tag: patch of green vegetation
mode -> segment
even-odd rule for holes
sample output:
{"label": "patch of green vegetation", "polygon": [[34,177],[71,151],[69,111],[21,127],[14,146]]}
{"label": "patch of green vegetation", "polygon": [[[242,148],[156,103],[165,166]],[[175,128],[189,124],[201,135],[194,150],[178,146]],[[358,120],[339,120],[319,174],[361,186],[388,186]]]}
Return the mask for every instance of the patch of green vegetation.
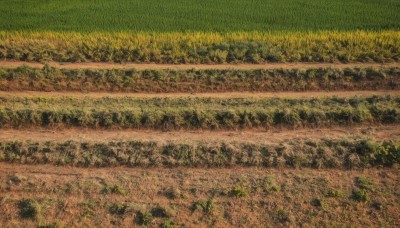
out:
{"label": "patch of green vegetation", "polygon": [[362,202],[364,202],[369,201],[369,197],[366,190],[353,190],[352,194],[352,198],[357,201]]}
{"label": "patch of green vegetation", "polygon": [[164,208],[160,206],[159,206],[152,208],[151,211],[152,216],[155,217],[167,218],[171,216],[169,212]]}
{"label": "patch of green vegetation", "polygon": [[81,212],[81,217],[84,219],[89,219],[91,218],[95,215],[95,211],[97,207],[97,203],[92,199],[88,199],[87,201],[80,203],[78,203],[78,207],[80,208]]}
{"label": "patch of green vegetation", "polygon": [[40,1],[23,1],[9,1],[0,3],[1,15],[0,30],[59,31],[70,31],[81,32],[102,31],[119,32],[123,31],[136,32],[140,31],[157,32],[190,31],[284,31],[346,30],[369,29],[375,30],[400,28],[400,17],[398,13],[399,6],[396,1],[387,0],[373,1],[354,1],[338,0],[334,1],[324,0],[274,0],[266,2],[261,0],[250,1],[242,0],[235,1],[223,0],[216,1],[210,0],[204,0],[200,3],[196,1],[174,0],[169,1],[153,0],[149,1],[143,0],[137,0],[133,2],[128,0],[115,0],[111,2],[106,0],[93,1],[62,0],[54,2]]}
{"label": "patch of green vegetation", "polygon": [[161,225],[162,228],[173,228],[175,224],[173,220],[171,219],[166,219]]}
{"label": "patch of green vegetation", "polygon": [[236,186],[238,187],[234,187],[230,192],[230,195],[235,197],[238,198],[246,197],[248,194],[248,192],[246,191],[247,190],[239,186]]}
{"label": "patch of green vegetation", "polygon": [[52,224],[40,225],[36,227],[38,228],[62,228],[62,226],[57,223],[50,223]]}
{"label": "patch of green vegetation", "polygon": [[40,215],[40,205],[36,200],[30,199],[23,199],[18,202],[18,204],[19,214],[21,218],[26,219],[37,219]]}
{"label": "patch of green vegetation", "polygon": [[214,207],[214,203],[212,199],[207,199],[209,200],[200,200],[194,203],[192,209],[193,207],[193,211],[198,210],[199,210],[205,214],[208,215],[212,214],[215,206]]}
{"label": "patch of green vegetation", "polygon": [[127,193],[127,191],[122,187],[118,185],[108,186],[110,185],[104,185],[101,191],[101,193],[106,194],[115,194],[126,195]]}
{"label": "patch of green vegetation", "polygon": [[286,210],[283,210],[281,209],[277,211],[277,218],[279,222],[286,222],[290,221],[289,214]]}
{"label": "patch of green vegetation", "polygon": [[316,207],[320,207],[325,208],[327,207],[327,203],[324,200],[320,198],[315,198],[311,200],[311,205],[315,206]]}
{"label": "patch of green vegetation", "polygon": [[126,204],[122,203],[114,203],[109,207],[109,211],[111,214],[120,215],[118,216],[123,216],[127,210],[128,208],[128,206]]}
{"label": "patch of green vegetation", "polygon": [[153,220],[153,215],[149,212],[141,212],[141,211],[137,213],[136,218],[137,223],[142,225],[146,225],[150,224]]}
{"label": "patch of green vegetation", "polygon": [[330,190],[326,192],[326,196],[331,197],[343,197],[344,195],[342,191],[340,190],[330,189],[332,190]]}
{"label": "patch of green vegetation", "polygon": [[281,186],[277,185],[275,185],[271,187],[270,190],[270,191],[277,192],[281,191]]}
{"label": "patch of green vegetation", "polygon": [[375,187],[375,185],[369,178],[362,176],[358,176],[360,177],[356,177],[355,182],[356,186],[364,190],[367,190],[374,191]]}

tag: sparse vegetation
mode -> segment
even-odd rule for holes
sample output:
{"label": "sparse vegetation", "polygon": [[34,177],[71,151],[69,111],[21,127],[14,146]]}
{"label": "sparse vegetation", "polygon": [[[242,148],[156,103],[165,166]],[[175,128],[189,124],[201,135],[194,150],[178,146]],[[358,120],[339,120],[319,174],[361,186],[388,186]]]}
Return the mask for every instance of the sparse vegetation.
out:
{"label": "sparse vegetation", "polygon": [[[379,226],[392,227],[399,221],[397,211],[400,200],[397,196],[396,186],[399,173],[399,169],[366,169],[349,171],[338,169],[294,169],[290,168],[266,169],[255,167],[235,167],[235,169],[207,168],[180,168],[176,169],[156,168],[100,168],[94,169],[68,168],[56,166],[22,165],[17,171],[14,165],[2,163],[0,174],[0,186],[8,186],[9,178],[17,172],[19,176],[24,176],[27,180],[17,185],[13,184],[10,188],[0,188],[0,224],[9,224],[11,219],[16,226],[26,226],[33,227],[51,225],[62,227],[73,223],[77,226],[144,226],[153,227],[206,226],[211,223],[215,226],[234,226],[245,221],[248,226],[256,226],[261,223],[273,226],[298,225],[300,216],[302,225],[311,226],[315,224],[338,226],[345,226],[349,223],[342,217],[351,216],[353,225],[362,224],[375,224]],[[117,183],[127,191],[127,195],[113,194],[98,194],[104,183]],[[268,189],[274,186],[285,186],[281,193],[268,194],[263,191],[253,191],[253,186],[262,185],[273,179]],[[354,184],[357,177],[366,177],[370,180],[382,180],[374,181],[375,191],[363,190]],[[245,198],[236,199],[225,194],[217,194],[226,190],[231,191],[234,186],[240,186],[248,192]],[[171,186],[180,186],[180,193],[187,197],[172,199],[168,198],[162,193]],[[320,194],[328,190],[341,190],[345,197],[325,197]],[[67,183],[82,188],[82,191],[73,191],[66,196],[62,187]],[[366,210],[378,216],[384,216],[388,219],[376,220],[373,217],[363,216]],[[22,208],[30,214],[25,219],[19,215]],[[330,219],[326,220],[326,213],[330,213]],[[330,179],[322,185],[322,179]],[[19,202],[24,202],[21,208]],[[196,189],[196,194],[191,193]]]}
{"label": "sparse vegetation", "polygon": [[365,190],[374,191],[375,187],[375,185],[369,178],[362,176],[358,176],[360,177],[356,177],[355,182],[358,187]]}
{"label": "sparse vegetation", "polygon": [[115,185],[111,186],[105,185],[101,191],[104,194],[119,194],[124,195],[126,194],[126,190],[121,187],[122,186]]}
{"label": "sparse vegetation", "polygon": [[153,215],[149,212],[138,212],[137,215],[137,222],[142,225],[146,225],[150,224],[153,220]]}
{"label": "sparse vegetation", "polygon": [[47,65],[40,69],[23,66],[16,68],[0,68],[0,90],[7,91],[33,90],[38,91],[71,91],[94,92],[189,92],[227,92],[232,91],[236,92],[243,91],[261,92],[286,91],[353,90],[381,90],[386,89],[393,90],[400,89],[400,69],[396,67],[390,68],[355,68],[337,69],[333,68],[299,69],[243,70],[226,69],[222,70],[166,70],[106,69],[63,69],[51,67]]}
{"label": "sparse vegetation", "polygon": [[235,187],[230,191],[230,195],[235,197],[238,198],[246,197],[248,194],[248,193],[243,187],[237,186],[239,187]]}
{"label": "sparse vegetation", "polygon": [[109,209],[110,213],[113,214],[121,216],[124,215],[128,207],[126,204],[122,203],[115,203],[111,205]]}
{"label": "sparse vegetation", "polygon": [[360,202],[365,202],[369,200],[369,197],[366,190],[353,190],[352,195],[353,199]]}
{"label": "sparse vegetation", "polygon": [[326,196],[331,197],[343,197],[344,195],[342,191],[340,190],[330,189],[332,190],[329,190],[326,194]]}
{"label": "sparse vegetation", "polygon": [[281,186],[277,185],[275,185],[271,187],[270,190],[274,192],[278,192],[281,191]]}
{"label": "sparse vegetation", "polygon": [[209,200],[202,200],[196,201],[193,205],[193,211],[198,210],[199,210],[205,214],[208,215],[212,214],[214,209],[214,203],[212,199],[207,199]]}

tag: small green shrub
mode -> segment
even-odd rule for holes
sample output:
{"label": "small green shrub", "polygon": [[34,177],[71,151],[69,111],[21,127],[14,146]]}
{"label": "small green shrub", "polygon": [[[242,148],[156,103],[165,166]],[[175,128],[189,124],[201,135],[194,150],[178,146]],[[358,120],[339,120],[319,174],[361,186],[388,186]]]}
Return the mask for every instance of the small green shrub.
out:
{"label": "small green shrub", "polygon": [[352,194],[352,198],[357,201],[361,202],[365,202],[369,200],[369,196],[368,196],[366,191],[364,190],[353,190]]}
{"label": "small green shrub", "polygon": [[202,200],[198,201],[193,204],[193,210],[199,210],[203,212],[203,213],[208,215],[213,213],[214,207],[214,203],[212,199],[209,199],[205,201]]}
{"label": "small green shrub", "polygon": [[356,177],[355,182],[358,187],[362,189],[367,190],[374,191],[375,187],[375,185],[371,180],[366,177],[362,176],[358,177]]}
{"label": "small green shrub", "polygon": [[35,219],[39,216],[40,210],[40,206],[36,200],[30,199],[23,199],[18,202],[19,214],[21,218],[28,219]]}
{"label": "small green shrub", "polygon": [[323,199],[319,198],[315,198],[311,201],[311,205],[315,206],[316,207],[326,207],[326,203]]}
{"label": "small green shrub", "polygon": [[331,197],[343,197],[344,195],[342,191],[338,190],[332,190],[334,189],[330,190],[326,193],[326,196]]}
{"label": "small green shrub", "polygon": [[244,188],[240,187],[235,187],[230,191],[230,195],[235,197],[238,198],[246,197],[247,196],[247,192]]}
{"label": "small green shrub", "polygon": [[161,228],[172,228],[174,227],[174,223],[173,220],[169,219],[167,219],[161,224]]}
{"label": "small green shrub", "polygon": [[160,217],[165,218],[170,217],[170,215],[166,209],[160,206],[156,206],[158,207],[153,208],[151,211],[152,216],[155,217]]}
{"label": "small green shrub", "polygon": [[278,221],[283,222],[288,222],[290,220],[289,217],[289,213],[285,210],[280,209],[280,210],[277,211],[277,217]]}
{"label": "small green shrub", "polygon": [[127,193],[127,191],[122,187],[117,185],[111,186],[106,185],[102,187],[101,193],[106,194],[115,194],[126,195]]}
{"label": "small green shrub", "polygon": [[391,166],[391,165],[400,163],[400,145],[396,143],[394,143],[384,142],[382,145],[377,148],[374,155],[376,160],[375,163],[379,165],[387,166]]}
{"label": "small green shrub", "polygon": [[281,186],[277,185],[273,186],[269,189],[274,192],[278,192],[281,191]]}
{"label": "small green shrub", "polygon": [[146,225],[150,224],[153,220],[153,217],[151,213],[149,212],[138,212],[137,215],[137,222],[142,225]]}
{"label": "small green shrub", "polygon": [[126,204],[122,203],[114,203],[109,207],[109,211],[111,214],[120,215],[120,216],[124,215],[127,210],[128,206]]}

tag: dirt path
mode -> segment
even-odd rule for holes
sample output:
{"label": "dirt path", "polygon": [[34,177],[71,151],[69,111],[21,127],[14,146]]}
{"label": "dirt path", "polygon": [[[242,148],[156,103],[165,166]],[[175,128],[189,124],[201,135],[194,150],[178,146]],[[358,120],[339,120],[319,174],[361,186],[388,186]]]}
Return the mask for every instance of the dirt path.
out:
{"label": "dirt path", "polygon": [[[123,63],[124,64],[116,63],[96,63],[92,62],[84,63],[70,63],[48,62],[50,66],[68,69],[108,69],[112,68],[119,69],[126,69],[133,68],[141,70],[148,69],[178,69],[182,70],[193,69],[240,69],[244,70],[249,69],[272,69],[283,68],[287,69],[302,68],[339,68],[341,69],[351,67],[400,67],[400,63],[388,63],[384,64],[378,63],[352,63],[348,64],[334,63],[279,63],[257,64],[218,64],[214,65],[204,64],[151,64]],[[0,67],[15,68],[24,65],[37,68],[41,68],[45,65],[43,63],[15,61],[0,61]]]}
{"label": "dirt path", "polygon": [[400,140],[400,128],[395,125],[387,126],[369,126],[349,128],[341,127],[314,129],[306,129],[288,130],[288,129],[264,131],[259,130],[229,131],[171,131],[165,132],[149,130],[97,130],[77,128],[67,129],[0,129],[0,141],[26,140],[41,141],[64,141],[68,140],[83,141],[103,142],[115,140],[132,140],[155,141],[162,143],[169,141],[189,142],[202,141],[224,141],[251,142],[255,143],[266,142],[279,142],[284,140],[297,138],[318,139],[327,137],[331,138],[370,137],[378,141],[389,140]]}
{"label": "dirt path", "polygon": [[277,97],[286,98],[302,98],[321,97],[338,96],[342,97],[361,96],[386,95],[400,96],[400,90],[383,90],[381,91],[320,91],[298,92],[267,92],[263,93],[255,92],[237,92],[215,93],[126,93],[114,92],[110,93],[102,92],[92,92],[86,93],[65,91],[67,92],[49,92],[27,91],[0,91],[0,96],[30,97],[66,97],[64,96],[73,97],[89,97],[93,98],[110,97],[127,97],[125,96],[142,98],[165,97],[175,98],[176,97],[202,97],[225,98],[272,98]]}

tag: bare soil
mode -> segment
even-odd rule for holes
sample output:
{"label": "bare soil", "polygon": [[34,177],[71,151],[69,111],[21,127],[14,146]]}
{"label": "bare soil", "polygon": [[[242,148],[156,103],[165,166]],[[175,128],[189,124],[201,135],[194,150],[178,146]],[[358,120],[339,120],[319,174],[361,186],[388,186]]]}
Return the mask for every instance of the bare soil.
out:
{"label": "bare soil", "polygon": [[[208,64],[148,64],[126,63],[97,63],[93,62],[77,63],[46,62],[49,65],[55,67],[69,69],[108,69],[112,68],[117,69],[128,69],[133,68],[141,70],[150,69],[177,69],[181,70],[194,69],[216,69],[220,70],[227,69],[239,69],[243,70],[258,69],[272,69],[283,68],[287,69],[304,68],[337,68],[341,69],[358,67],[362,68],[369,67],[399,67],[400,63],[387,63],[383,64],[379,63],[351,63],[347,64],[339,63],[279,63],[257,64],[214,64],[216,65]],[[0,61],[0,67],[4,67],[15,68],[24,65],[37,68],[41,68],[46,64],[42,63],[17,61],[4,61]]]}
{"label": "bare soil", "polygon": [[393,140],[400,140],[400,128],[396,125],[387,125],[385,126],[342,127],[310,129],[300,129],[294,130],[286,129],[265,131],[255,130],[233,131],[165,131],[167,132],[148,130],[97,130],[81,128],[59,129],[42,129],[38,128],[28,129],[0,129],[0,141],[28,140],[39,141],[62,141],[71,140],[78,141],[101,142],[124,140],[137,140],[162,142],[199,142],[204,141],[208,142],[213,141],[240,142],[258,143],[269,142],[279,142],[283,140],[294,139],[310,139],[333,138],[343,138],[364,137],[371,138],[378,141]]}
{"label": "bare soil", "polygon": [[46,96],[57,97],[92,97],[96,98],[105,97],[137,97],[141,98],[166,97],[202,97],[225,98],[287,98],[301,98],[324,97],[338,96],[339,97],[365,96],[382,95],[389,95],[396,96],[400,95],[400,90],[380,90],[376,91],[320,91],[298,92],[240,92],[196,93],[138,93],[116,92],[85,92],[87,93],[79,92],[73,92],[69,91],[61,92],[52,92],[30,91],[0,91],[0,96],[32,97],[42,97]]}

